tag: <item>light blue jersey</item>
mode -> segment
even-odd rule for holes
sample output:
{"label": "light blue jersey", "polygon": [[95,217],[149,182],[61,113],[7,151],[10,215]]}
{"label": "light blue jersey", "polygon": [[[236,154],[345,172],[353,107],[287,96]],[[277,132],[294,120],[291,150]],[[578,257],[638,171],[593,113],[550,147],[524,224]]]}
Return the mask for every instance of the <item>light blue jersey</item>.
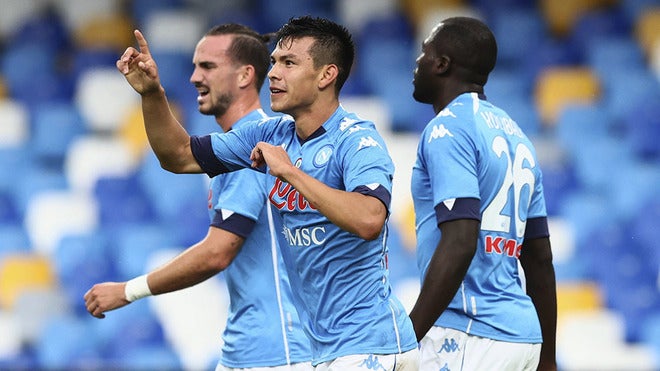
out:
{"label": "light blue jersey", "polygon": [[427,125],[422,134],[418,149],[417,160],[413,169],[411,187],[416,216],[417,242],[417,256],[422,282],[427,272],[428,265],[441,237],[435,208],[442,203],[450,211],[456,198],[480,199],[480,232],[475,256],[455,297],[436,322],[436,326],[451,328],[474,335],[502,341],[533,343],[542,343],[540,324],[533,304],[522,288],[518,271],[518,259],[528,219],[546,217],[541,174],[533,145],[519,127],[505,112],[474,93],[464,93],[456,98]]}
{"label": "light blue jersey", "polygon": [[[245,170],[212,177],[209,193],[209,214],[213,225],[245,237],[241,250],[230,265],[224,272],[230,297],[229,315],[223,337],[224,343],[220,363],[227,367],[238,368],[269,367],[311,361],[311,355],[309,341],[304,333],[293,303],[289,282],[278,247],[267,196],[268,176],[254,171]],[[240,128],[249,122],[266,117],[262,110],[255,110],[234,124],[232,130]]]}
{"label": "light blue jersey", "polygon": [[[272,177],[268,192],[270,201],[282,216],[280,236],[282,254],[285,260],[297,306],[312,346],[313,365],[340,357],[353,354],[394,354],[414,349],[417,344],[411,321],[403,306],[394,295],[388,278],[386,236],[385,228],[377,240],[367,241],[334,225],[290,185]],[[389,208],[394,167],[384,142],[372,122],[365,121],[339,107],[333,115],[312,135],[304,142],[296,135],[294,121],[288,116],[274,118],[227,133],[193,139],[201,149],[196,156],[202,167],[212,176],[216,171],[211,170],[213,160],[222,162],[218,172],[251,166],[250,153],[259,140],[283,146],[294,164],[307,173],[332,188],[368,194],[378,198]],[[205,152],[212,142],[213,159]],[[241,183],[241,187],[248,187],[247,183]]]}

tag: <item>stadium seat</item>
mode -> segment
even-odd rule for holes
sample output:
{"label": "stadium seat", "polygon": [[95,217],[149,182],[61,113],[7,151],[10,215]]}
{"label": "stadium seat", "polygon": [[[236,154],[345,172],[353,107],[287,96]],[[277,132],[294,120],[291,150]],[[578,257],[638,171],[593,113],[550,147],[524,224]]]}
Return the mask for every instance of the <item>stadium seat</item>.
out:
{"label": "stadium seat", "polygon": [[645,344],[649,345],[653,350],[658,364],[660,364],[660,311],[648,317],[643,321],[641,335],[641,341]]}
{"label": "stadium seat", "polygon": [[[440,9],[455,9],[464,8],[468,6],[467,2],[463,0],[402,0],[400,5],[403,11],[413,24],[420,25],[428,15],[428,13]],[[437,18],[437,22],[445,18]]]}
{"label": "stadium seat", "polygon": [[618,7],[605,7],[587,11],[578,17],[571,32],[564,41],[577,51],[583,52],[590,48],[595,41],[611,38],[615,40],[625,38],[630,40],[631,23]]}
{"label": "stadium seat", "polygon": [[148,151],[139,167],[138,174],[140,183],[150,200],[155,210],[158,220],[166,223],[176,220],[182,216],[183,205],[190,201],[205,205],[207,204],[208,186],[208,176],[199,174],[174,174],[162,169],[158,160],[152,151]]}
{"label": "stadium seat", "polygon": [[159,9],[150,13],[144,23],[142,31],[144,35],[150,44],[150,48],[152,52],[177,52],[192,56],[196,45],[200,38],[207,30],[207,22],[206,15],[191,10],[187,9]]}
{"label": "stadium seat", "polygon": [[0,100],[0,118],[2,121],[2,125],[0,125],[0,148],[19,147],[23,145],[28,141],[30,134],[29,111],[22,103],[10,99],[8,100]]}
{"label": "stadium seat", "polygon": [[87,24],[91,21],[101,16],[107,16],[121,14],[121,3],[114,0],[59,0],[53,3],[57,12],[62,16],[68,28],[70,34],[72,34],[81,27]]}
{"label": "stadium seat", "polygon": [[31,241],[34,252],[51,257],[62,237],[71,234],[89,232],[95,230],[98,224],[98,207],[95,200],[88,194],[66,190],[67,191],[44,191],[30,199],[25,216],[25,226]]}
{"label": "stadium seat", "polygon": [[9,223],[0,223],[0,262],[7,255],[26,253],[31,253],[31,243],[26,230],[21,224]]}
{"label": "stadium seat", "polygon": [[0,14],[0,38],[4,39],[9,37],[11,35],[26,22],[36,14],[39,12],[42,4],[36,1],[24,1],[18,2],[11,0],[0,0],[0,9],[4,9]]}
{"label": "stadium seat", "polygon": [[[67,70],[69,78],[73,85],[77,85],[81,76],[89,70],[97,68],[116,69],[116,62],[123,51],[119,52],[111,48],[102,48],[98,47],[94,48],[82,48],[78,47],[72,52],[71,61]],[[125,46],[126,47],[133,44],[132,43]]]}
{"label": "stadium seat", "polygon": [[59,167],[52,168],[38,164],[34,165],[18,173],[14,179],[14,186],[12,192],[19,215],[24,216],[32,198],[43,192],[52,191],[65,191],[68,187],[68,183],[66,178]]}
{"label": "stadium seat", "polygon": [[[117,280],[115,267],[117,263],[112,260],[108,239],[105,233],[94,231],[69,234],[61,238],[52,254],[51,260],[59,281],[62,292],[71,310],[80,315],[87,315],[82,298],[86,292],[95,284],[100,282]],[[113,232],[108,230],[107,235]]]}
{"label": "stadium seat", "polygon": [[34,107],[31,111],[32,132],[30,138],[30,146],[33,153],[40,160],[62,165],[68,149],[74,139],[82,135],[86,132],[86,127],[78,110],[73,104],[64,102],[45,104]]}
{"label": "stadium seat", "polygon": [[561,322],[562,318],[570,315],[573,313],[579,313],[593,311],[602,310],[604,304],[603,295],[598,283],[591,281],[578,281],[574,282],[561,282],[557,284],[557,311],[558,321]]}
{"label": "stadium seat", "polygon": [[646,61],[643,52],[638,43],[626,36],[608,36],[599,38],[594,37],[590,40],[589,44],[584,46],[585,57],[585,61],[588,65],[596,74],[601,81],[608,81],[608,75],[614,70],[619,70],[624,72],[634,70],[642,70],[646,68]]}
{"label": "stadium seat", "polygon": [[100,355],[96,345],[95,337],[90,321],[97,320],[90,317],[78,317],[71,314],[64,314],[50,319],[45,325],[35,342],[35,351],[39,369],[63,370],[67,369],[71,370],[85,368],[98,368],[100,364]]}
{"label": "stadium seat", "polygon": [[589,68],[579,67],[558,67],[544,70],[537,79],[535,83],[534,99],[539,111],[543,125],[550,127],[554,126],[558,117],[563,109],[568,105],[579,103],[592,103],[597,102],[600,98],[600,82],[593,72]]}
{"label": "stadium seat", "polygon": [[[0,225],[19,225],[22,218],[19,218],[19,214],[16,207],[12,194],[7,191],[0,190]],[[0,251],[2,250],[0,247]]]}
{"label": "stadium seat", "polygon": [[57,283],[50,261],[46,257],[39,254],[29,253],[26,254],[20,253],[6,255],[0,262],[0,307],[10,310],[14,308],[17,300],[21,293],[27,290],[46,288],[53,288]]}
{"label": "stadium seat", "polygon": [[162,86],[163,86],[171,103],[184,104],[188,102],[196,102],[197,92],[190,80],[194,67],[192,63],[193,54],[185,52],[172,50],[163,50],[153,52],[153,59],[157,62]]}
{"label": "stadium seat", "polygon": [[357,2],[349,0],[340,0],[336,2],[337,13],[343,24],[355,35],[360,34],[363,30],[366,23],[373,19],[381,18],[396,15],[404,16],[397,12],[398,1],[392,0],[368,0]]}
{"label": "stadium seat", "polygon": [[94,196],[98,202],[100,215],[100,223],[103,228],[112,230],[115,227],[127,224],[148,222],[154,220],[156,216],[149,200],[141,186],[135,174],[129,174],[117,176],[103,176],[98,179],[94,187]]}
{"label": "stadium seat", "polygon": [[572,370],[648,370],[655,369],[655,363],[652,352],[648,348],[641,345],[625,343],[624,319],[617,313],[607,309],[577,313],[564,317],[557,327],[557,356],[559,369]]}
{"label": "stadium seat", "polygon": [[154,222],[120,226],[114,229],[114,233],[109,240],[109,250],[110,258],[116,265],[116,279],[127,280],[143,274],[147,272],[147,262],[152,253],[161,249],[165,249],[179,246],[173,233],[161,224]]}
{"label": "stadium seat", "polygon": [[515,67],[521,64],[527,58],[530,51],[535,49],[547,36],[546,26],[542,17],[538,10],[533,8],[516,8],[510,9],[504,8],[494,13],[491,17],[492,30],[497,40],[497,64],[498,68],[507,67]]}
{"label": "stadium seat", "polygon": [[136,42],[132,31],[136,28],[131,22],[130,18],[120,13],[102,14],[92,16],[77,27],[72,33],[72,38],[74,43],[78,48],[89,49],[106,49],[113,50],[120,54],[129,46],[133,46]]}
{"label": "stadium seat", "polygon": [[[25,344],[34,344],[49,321],[55,317],[69,313],[70,309],[69,301],[59,287],[55,287],[34,289],[22,291],[17,297],[13,311],[16,315],[16,322],[19,328],[21,340]],[[75,302],[81,302],[82,296],[75,297]]]}
{"label": "stadium seat", "polygon": [[557,143],[562,149],[569,156],[571,161],[575,161],[581,154],[584,143],[584,138],[606,138],[613,129],[614,123],[603,107],[597,104],[575,104],[567,103],[558,116],[556,121],[554,133],[557,139]]}
{"label": "stadium seat", "polygon": [[[56,64],[57,53],[49,46],[37,44],[22,44],[7,48],[0,56],[0,71],[7,85],[11,97],[26,103],[38,102],[50,99],[61,98],[65,96],[63,89],[61,78],[57,75]],[[35,89],[33,81],[40,81],[39,89]]]}
{"label": "stadium seat", "polygon": [[577,20],[589,11],[606,7],[615,4],[616,0],[576,0],[568,2],[561,0],[540,0],[539,7],[542,12],[547,23],[552,33],[556,36],[563,37],[568,35],[572,32]]}
{"label": "stadium seat", "polygon": [[127,144],[120,138],[89,134],[78,138],[69,146],[64,163],[64,171],[71,189],[84,192],[92,192],[98,178],[104,176],[118,176],[130,174],[137,168],[139,159],[134,157]]}
{"label": "stadium seat", "polygon": [[634,27],[635,35],[635,39],[643,50],[646,56],[650,56],[657,43],[660,43],[660,5],[656,1],[654,6],[650,6],[642,10],[636,19]]}
{"label": "stadium seat", "polygon": [[64,50],[70,47],[70,39],[66,25],[60,15],[52,7],[46,7],[31,14],[20,22],[9,34],[6,38],[7,45],[12,47],[24,44],[41,45],[55,51],[59,51]]}
{"label": "stadium seat", "polygon": [[124,77],[116,68],[100,67],[87,70],[81,75],[76,86],[75,103],[80,111],[90,131],[106,133],[112,133],[116,131],[130,108],[139,102],[139,96],[126,81]]}
{"label": "stadium seat", "polygon": [[655,103],[660,97],[660,81],[656,79],[652,72],[648,68],[640,69],[629,68],[631,69],[611,69],[602,83],[602,101],[603,105],[611,117],[619,123],[626,119],[630,115],[636,115],[634,111],[644,100],[649,99]]}

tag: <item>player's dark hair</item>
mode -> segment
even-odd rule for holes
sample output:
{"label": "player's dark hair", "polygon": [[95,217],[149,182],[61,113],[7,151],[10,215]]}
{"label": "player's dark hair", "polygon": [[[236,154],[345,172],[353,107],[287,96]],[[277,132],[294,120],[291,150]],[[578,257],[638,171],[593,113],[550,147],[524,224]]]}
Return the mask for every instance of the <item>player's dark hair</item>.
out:
{"label": "player's dark hair", "polygon": [[495,37],[487,25],[478,19],[466,17],[452,17],[442,21],[441,35],[436,35],[435,40],[435,46],[441,50],[451,58],[454,64],[467,70],[465,77],[475,83],[482,85],[486,83],[489,74],[495,67],[497,56],[497,45]]}
{"label": "player's dark hair", "polygon": [[228,51],[228,56],[237,63],[241,65],[252,65],[255,69],[257,79],[256,84],[257,89],[260,90],[265,80],[270,64],[270,52],[267,46],[273,38],[275,34],[261,34],[247,26],[234,23],[228,23],[226,24],[216,25],[206,32],[205,36],[233,35],[234,37]]}
{"label": "player's dark hair", "polygon": [[278,45],[282,45],[283,42],[288,42],[305,37],[310,37],[315,40],[310,49],[310,53],[314,63],[314,67],[318,68],[323,65],[334,64],[338,67],[338,75],[336,81],[336,93],[339,94],[339,92],[349,76],[355,55],[355,47],[350,32],[343,26],[324,18],[307,16],[292,18],[279,29],[275,35]]}

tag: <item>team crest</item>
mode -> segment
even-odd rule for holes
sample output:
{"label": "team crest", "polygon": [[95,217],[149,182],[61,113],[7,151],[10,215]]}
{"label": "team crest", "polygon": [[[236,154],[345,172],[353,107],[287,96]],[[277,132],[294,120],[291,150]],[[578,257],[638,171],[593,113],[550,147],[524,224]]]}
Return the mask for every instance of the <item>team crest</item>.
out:
{"label": "team crest", "polygon": [[299,158],[295,161],[294,165],[296,168],[300,168],[302,163],[302,158]]}
{"label": "team crest", "polygon": [[324,146],[315,154],[313,161],[314,166],[318,168],[323,167],[330,159],[333,152],[333,146],[329,144],[328,144]]}

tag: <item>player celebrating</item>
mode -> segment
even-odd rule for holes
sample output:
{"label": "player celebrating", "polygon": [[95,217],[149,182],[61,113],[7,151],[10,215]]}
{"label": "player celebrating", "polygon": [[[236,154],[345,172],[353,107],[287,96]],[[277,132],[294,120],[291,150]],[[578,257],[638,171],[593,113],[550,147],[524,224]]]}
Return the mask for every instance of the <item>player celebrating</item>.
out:
{"label": "player celebrating", "polygon": [[[421,370],[518,370],[555,370],[556,291],[541,174],[533,145],[516,123],[502,110],[486,100],[483,88],[496,61],[497,49],[495,38],[486,25],[475,19],[456,16],[438,24],[423,44],[414,78],[414,98],[419,102],[432,104],[436,115],[423,130],[412,175],[412,192],[416,215],[417,253],[422,282],[421,292],[410,315],[421,346]],[[518,260],[525,270],[527,295],[523,289],[518,272]]]}
{"label": "player celebrating", "polygon": [[[282,251],[299,313],[312,346],[312,362],[318,370],[356,369],[362,366],[386,370],[418,370],[417,345],[410,319],[390,287],[386,262],[386,227],[394,168],[383,140],[372,123],[344,110],[339,103],[339,91],[348,77],[354,56],[352,37],[344,27],[323,18],[301,17],[292,19],[278,31],[276,47],[271,56],[272,67],[269,74],[272,110],[288,114],[227,132],[191,138],[167,108],[167,102],[145,39],[139,39],[140,51],[130,50],[122,56],[123,72],[141,94],[145,126],[151,145],[165,170],[180,173],[205,172],[211,176],[248,167],[268,172],[275,177],[270,185],[269,199],[282,216]],[[240,183],[246,189],[252,185]]]}
{"label": "player celebrating", "polygon": [[[203,281],[224,270],[230,298],[229,314],[223,337],[222,355],[216,370],[251,369],[265,367],[274,370],[311,370],[311,355],[309,341],[304,333],[291,298],[291,291],[274,234],[275,230],[267,200],[267,175],[247,170],[216,176],[211,180],[209,206],[211,224],[205,238],[159,269],[125,283],[106,283],[95,285],[85,296],[87,309],[95,316],[102,318],[105,312],[125,305],[146,295],[165,293],[189,287]],[[259,101],[259,91],[264,82],[270,61],[267,38],[245,26],[236,24],[225,24],[211,28],[197,44],[193,58],[195,68],[190,79],[199,92],[198,107],[202,114],[213,115],[224,132],[255,124],[255,120],[266,118]],[[129,74],[126,79],[140,92],[139,81]],[[122,72],[127,63],[121,59],[117,65]],[[136,31],[137,42],[144,43],[143,35]]]}

